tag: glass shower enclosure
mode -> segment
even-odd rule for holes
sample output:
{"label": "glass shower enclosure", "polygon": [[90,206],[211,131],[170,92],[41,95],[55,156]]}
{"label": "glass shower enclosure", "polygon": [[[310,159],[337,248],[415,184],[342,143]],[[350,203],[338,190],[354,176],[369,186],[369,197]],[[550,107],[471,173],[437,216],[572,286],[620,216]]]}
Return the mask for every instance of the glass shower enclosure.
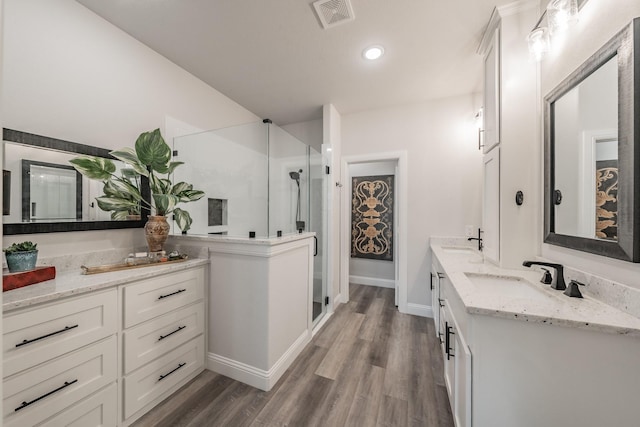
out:
{"label": "glass shower enclosure", "polygon": [[[187,235],[253,238],[274,238],[311,231],[316,233],[314,256],[313,317],[316,323],[325,311],[326,283],[325,237],[326,219],[327,176],[324,172],[323,157],[319,152],[272,123],[258,122],[203,132],[174,138],[174,160],[184,162],[185,166],[175,169],[174,182],[186,181],[193,184],[195,189],[205,191],[205,197],[184,206],[194,220]],[[182,234],[176,226],[171,232],[176,235]]]}

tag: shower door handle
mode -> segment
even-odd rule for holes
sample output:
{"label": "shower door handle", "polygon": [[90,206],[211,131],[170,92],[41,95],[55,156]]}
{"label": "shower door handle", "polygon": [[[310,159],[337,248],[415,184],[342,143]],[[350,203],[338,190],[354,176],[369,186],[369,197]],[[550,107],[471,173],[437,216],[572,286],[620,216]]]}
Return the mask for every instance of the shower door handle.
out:
{"label": "shower door handle", "polygon": [[314,240],[314,257],[317,256],[318,252],[318,240],[316,236],[315,235],[313,236]]}

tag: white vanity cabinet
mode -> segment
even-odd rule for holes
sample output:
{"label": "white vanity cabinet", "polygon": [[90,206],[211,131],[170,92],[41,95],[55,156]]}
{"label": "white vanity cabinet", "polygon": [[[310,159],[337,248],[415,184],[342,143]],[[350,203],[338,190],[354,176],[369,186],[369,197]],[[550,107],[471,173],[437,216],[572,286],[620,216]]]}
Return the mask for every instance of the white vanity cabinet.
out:
{"label": "white vanity cabinet", "polygon": [[548,289],[549,295],[538,300],[497,294],[487,288],[476,287],[466,276],[464,270],[489,271],[499,277],[499,269],[487,264],[463,263],[460,258],[450,258],[433,256],[443,268],[444,276],[439,282],[440,294],[445,303],[442,309],[444,376],[456,427],[480,426],[503,427],[576,426],[589,427],[637,425],[640,418],[640,406],[636,405],[640,390],[640,371],[637,367],[640,350],[640,339],[637,319],[630,319],[622,312],[596,316],[609,308],[587,296],[579,301]]}
{"label": "white vanity cabinet", "polygon": [[438,340],[442,343],[441,315],[442,305],[443,307],[440,291],[441,288],[440,281],[444,276],[441,268],[436,258],[433,256],[430,281],[430,286],[432,301],[432,310],[434,318],[435,333]]}
{"label": "white vanity cabinet", "polygon": [[[3,390],[3,417],[5,426],[61,425],[53,420],[65,420],[62,424],[67,425],[81,419],[91,411],[103,425],[115,425],[117,392],[115,385],[117,377],[117,289],[107,290],[14,311],[4,316],[3,343]],[[84,407],[83,411],[73,411],[79,406]]]}
{"label": "white vanity cabinet", "polygon": [[[52,283],[52,292],[47,295],[48,302],[28,304],[5,313],[3,320],[3,425],[8,427],[39,426],[128,426],[203,370],[206,351],[205,269],[201,260],[194,261],[191,268],[168,269],[151,277],[146,273],[143,280],[128,277],[119,284],[101,288],[99,275],[89,286],[98,289],[75,295],[58,296]],[[114,280],[107,272],[104,280]]]}
{"label": "white vanity cabinet", "polygon": [[471,417],[472,397],[471,393],[472,373],[472,355],[466,340],[466,316],[455,296],[448,278],[444,275],[440,281],[442,301],[441,307],[442,341],[445,383],[454,420],[457,427],[471,427]]}
{"label": "white vanity cabinet", "polygon": [[173,273],[129,284],[121,287],[123,313],[122,338],[122,390],[123,402],[122,415],[123,425],[128,425],[134,421],[187,381],[199,373],[204,369],[205,345],[204,269],[198,268]]}

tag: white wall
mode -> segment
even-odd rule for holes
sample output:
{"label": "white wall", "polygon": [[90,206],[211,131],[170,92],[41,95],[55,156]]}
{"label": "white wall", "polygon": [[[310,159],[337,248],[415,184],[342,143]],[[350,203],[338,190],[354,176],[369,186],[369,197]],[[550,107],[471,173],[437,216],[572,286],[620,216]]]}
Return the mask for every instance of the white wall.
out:
{"label": "white wall", "polygon": [[408,240],[408,303],[429,306],[431,298],[429,288],[429,273],[432,255],[428,249],[430,236],[463,236],[465,225],[479,226],[481,221],[482,156],[477,147],[477,131],[474,116],[480,106],[479,96],[467,95],[442,99],[424,103],[356,113],[342,116],[342,156],[349,156],[403,150],[408,152],[408,210],[407,214]]}
{"label": "white wall", "polygon": [[318,119],[309,121],[290,124],[282,126],[282,128],[306,144],[312,147],[318,152],[322,152],[323,134],[323,119]]}
{"label": "white wall", "polygon": [[[394,247],[394,260],[392,261],[358,258],[350,258],[349,263],[349,277],[353,276],[391,280],[395,280],[395,268],[396,252]],[[348,185],[348,190],[351,194],[352,190],[351,185],[351,178],[362,176],[389,175],[395,175],[395,171],[397,162],[377,162],[354,164],[349,164],[349,176],[345,178],[345,185]],[[355,282],[351,278],[350,282]],[[356,279],[355,283],[359,283]],[[345,255],[350,257],[350,254]]]}
{"label": "white wall", "polygon": [[[202,129],[213,129],[260,120],[255,115],[72,0],[6,0],[4,4],[4,44],[2,114],[4,127],[112,149],[132,145],[141,132],[163,126],[167,115]],[[8,242],[29,239],[40,242],[41,257],[63,252],[76,253],[108,247],[129,247],[145,243],[140,230],[118,230],[106,232],[87,232],[9,237]]]}
{"label": "white wall", "polygon": [[[542,61],[540,69],[540,100],[555,87],[633,19],[640,16],[640,3],[636,0],[615,0],[615,8],[611,2],[603,0],[589,0],[580,12],[578,23],[567,31],[563,39],[555,42],[549,55]],[[541,244],[540,252],[543,257],[601,276],[635,287],[640,289],[640,265],[616,260],[546,244]],[[543,214],[542,199],[542,190],[540,191],[539,209],[541,218]],[[539,123],[542,128],[542,117],[539,117]],[[541,139],[538,144],[544,144]],[[543,183],[539,182],[542,189]]]}

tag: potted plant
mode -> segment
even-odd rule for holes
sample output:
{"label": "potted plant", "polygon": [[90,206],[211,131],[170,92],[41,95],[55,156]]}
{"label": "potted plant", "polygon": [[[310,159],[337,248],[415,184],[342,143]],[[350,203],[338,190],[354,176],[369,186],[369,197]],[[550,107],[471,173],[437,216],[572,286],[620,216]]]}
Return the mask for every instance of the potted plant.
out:
{"label": "potted plant", "polygon": [[37,245],[29,241],[19,243],[15,243],[3,250],[7,263],[8,268],[10,272],[19,272],[33,270],[36,264],[38,254]]}
{"label": "potted plant", "polygon": [[[185,203],[198,200],[204,196],[204,192],[193,189],[192,185],[185,182],[172,183],[170,176],[177,167],[184,163],[171,161],[171,150],[158,129],[140,134],[136,141],[135,149],[125,148],[109,152],[112,156],[130,166],[132,170],[116,175],[116,165],[111,160],[97,157],[86,156],[74,158],[70,162],[78,172],[91,179],[99,180],[104,183],[104,195],[95,199],[100,209],[112,212],[112,218],[121,219],[132,212],[140,212],[141,205],[151,210],[151,214],[145,226],[145,231],[150,252],[160,251],[168,236],[169,226],[166,220],[167,215],[172,213],[177,226],[185,233],[190,227],[193,219],[186,210],[177,207],[178,203]],[[142,196],[137,176],[144,176],[148,178],[151,191],[151,200],[145,200]]]}

